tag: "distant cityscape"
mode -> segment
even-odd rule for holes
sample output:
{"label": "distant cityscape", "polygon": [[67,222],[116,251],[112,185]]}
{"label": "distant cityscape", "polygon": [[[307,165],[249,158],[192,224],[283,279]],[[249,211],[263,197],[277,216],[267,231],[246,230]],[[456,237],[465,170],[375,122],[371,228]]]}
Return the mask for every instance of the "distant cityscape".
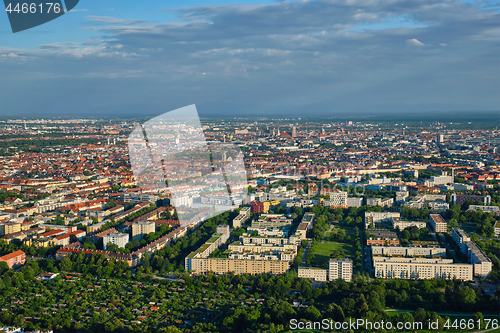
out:
{"label": "distant cityscape", "polygon": [[[230,195],[225,197],[221,188],[208,178],[202,178],[203,166],[196,154],[188,171],[176,164],[164,165],[171,178],[160,181],[171,186],[153,187],[139,186],[129,159],[128,136],[140,121],[91,119],[41,120],[11,119],[0,123],[0,271],[24,272],[24,277],[33,275],[35,285],[61,280],[73,285],[77,279],[118,279],[135,282],[122,289],[131,294],[151,283],[175,283],[176,288],[191,288],[192,283],[201,288],[212,275],[222,278],[238,276],[239,294],[244,295],[248,281],[258,276],[275,277],[292,276],[300,281],[299,286],[288,285],[292,307],[309,307],[316,296],[303,296],[327,286],[363,281],[400,280],[443,280],[479,290],[487,305],[498,300],[500,273],[500,130],[456,128],[451,124],[436,122],[409,125],[347,121],[331,123],[296,118],[288,121],[232,120],[202,122],[203,134],[211,150],[219,144],[232,144],[243,152],[247,188],[242,188],[242,183],[225,175]],[[146,321],[152,328],[161,316],[167,317],[169,324],[182,329],[192,329],[195,322],[216,323],[221,304],[212,309],[203,297],[190,315],[170,315],[169,298],[163,293],[142,309],[121,318],[113,326],[131,329]],[[69,303],[50,306],[27,301],[26,296],[8,289],[13,282],[0,280],[0,292],[7,296],[0,300],[2,311],[22,301],[37,308],[20,312],[26,329],[58,330],[57,325],[48,325],[42,316],[60,313]],[[91,327],[99,322],[97,313],[111,313],[113,299],[109,298],[78,320],[72,320],[66,329]],[[0,316],[0,323],[14,327],[14,319]],[[224,153],[220,163],[226,168],[233,160]],[[299,291],[301,283],[309,283],[312,289]],[[176,145],[187,145],[186,140],[177,138]],[[259,294],[264,295],[264,287],[259,285]],[[98,284],[88,282],[91,290]]]}

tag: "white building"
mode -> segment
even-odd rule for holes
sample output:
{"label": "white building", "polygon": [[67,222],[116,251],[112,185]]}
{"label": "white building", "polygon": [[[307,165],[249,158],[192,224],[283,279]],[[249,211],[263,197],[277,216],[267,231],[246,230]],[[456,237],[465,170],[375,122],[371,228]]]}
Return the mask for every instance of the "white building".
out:
{"label": "white building", "polygon": [[120,248],[125,248],[126,245],[129,241],[129,235],[126,233],[118,233],[114,232],[116,233],[110,233],[106,235],[103,236],[103,242],[104,250],[106,250],[108,243],[115,244]]}
{"label": "white building", "polygon": [[347,207],[347,202],[348,196],[347,192],[341,191],[335,191],[330,193],[330,207]]}
{"label": "white building", "polygon": [[452,237],[455,242],[460,249],[462,253],[466,254],[467,252],[467,243],[471,241],[470,237],[461,229],[459,228],[452,228]]}
{"label": "white building", "polygon": [[365,212],[365,228],[369,228],[369,226],[377,222],[380,222],[388,220],[391,218],[395,217],[400,218],[400,213],[398,212]]}
{"label": "white building", "polygon": [[349,283],[352,279],[353,263],[351,259],[344,258],[342,259],[330,259],[329,264],[328,277],[329,281],[340,279],[342,279]]}
{"label": "white building", "polygon": [[427,223],[422,221],[401,221],[400,218],[395,217],[390,219],[392,226],[394,229],[399,228],[399,230],[403,230],[410,227],[415,226],[420,229],[421,229],[427,226]]}

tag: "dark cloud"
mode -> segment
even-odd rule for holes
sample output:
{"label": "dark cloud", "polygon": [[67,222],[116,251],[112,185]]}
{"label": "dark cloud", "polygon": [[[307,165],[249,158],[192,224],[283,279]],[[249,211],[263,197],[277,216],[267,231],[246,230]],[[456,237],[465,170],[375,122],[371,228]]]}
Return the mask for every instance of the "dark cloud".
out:
{"label": "dark cloud", "polygon": [[[41,45],[37,51],[26,51],[0,48],[1,79],[13,83],[0,96],[1,109],[17,109],[24,113],[134,114],[143,113],[156,114],[195,103],[201,113],[235,115],[306,114],[393,111],[409,112],[435,110],[471,109],[499,110],[499,71],[498,60],[500,31],[498,24],[499,15],[496,11],[457,1],[353,0],[335,1],[313,0],[256,5],[203,6],[178,10],[183,24],[145,22],[141,20],[124,20],[107,17],[89,17],[90,23],[103,23],[92,27],[100,36],[76,47],[72,44]],[[389,25],[393,20],[406,22],[416,27]],[[25,93],[35,96],[30,99],[19,99]]]}

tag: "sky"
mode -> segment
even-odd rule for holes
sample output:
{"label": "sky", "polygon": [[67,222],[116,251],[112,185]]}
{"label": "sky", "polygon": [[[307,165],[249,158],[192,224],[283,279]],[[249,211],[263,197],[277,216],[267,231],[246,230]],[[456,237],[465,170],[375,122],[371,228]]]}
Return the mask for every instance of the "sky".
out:
{"label": "sky", "polygon": [[425,112],[468,111],[488,110],[500,113],[500,1],[419,0],[298,0],[294,1],[182,0],[81,0],[72,11],[46,24],[13,34],[5,11],[0,11],[0,115],[34,117],[71,116],[153,116],[195,103],[201,116],[303,116]]}

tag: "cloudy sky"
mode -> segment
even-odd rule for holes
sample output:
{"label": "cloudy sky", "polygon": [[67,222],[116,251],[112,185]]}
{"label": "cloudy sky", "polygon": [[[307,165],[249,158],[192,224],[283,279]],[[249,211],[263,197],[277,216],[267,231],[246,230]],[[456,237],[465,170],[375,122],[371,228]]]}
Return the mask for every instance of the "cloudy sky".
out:
{"label": "cloudy sky", "polygon": [[415,0],[304,0],[288,1],[170,0],[81,0],[74,10],[51,22],[13,35],[5,11],[0,12],[0,115],[39,116],[154,115],[195,103],[201,115],[269,116],[278,115],[325,115],[388,112],[437,112],[453,110],[500,110],[500,4],[496,1]]}

